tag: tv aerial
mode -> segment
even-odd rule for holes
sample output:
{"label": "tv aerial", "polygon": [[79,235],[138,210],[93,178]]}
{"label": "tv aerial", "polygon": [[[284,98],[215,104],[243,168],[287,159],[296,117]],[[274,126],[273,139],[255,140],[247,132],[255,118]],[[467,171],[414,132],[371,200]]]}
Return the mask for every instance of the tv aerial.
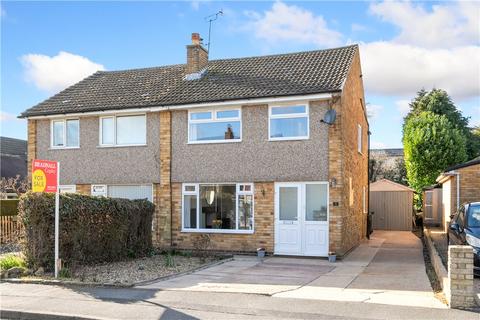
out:
{"label": "tv aerial", "polygon": [[211,36],[211,32],[212,22],[217,20],[219,16],[223,16],[223,9],[221,9],[216,13],[205,17],[205,20],[207,20],[209,24],[208,38],[207,49],[208,53],[210,53]]}

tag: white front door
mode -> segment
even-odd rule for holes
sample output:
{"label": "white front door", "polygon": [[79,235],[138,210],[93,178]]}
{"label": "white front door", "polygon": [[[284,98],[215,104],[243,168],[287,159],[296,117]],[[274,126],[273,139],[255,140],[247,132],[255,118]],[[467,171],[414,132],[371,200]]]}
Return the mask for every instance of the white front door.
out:
{"label": "white front door", "polygon": [[309,182],[307,183],[275,183],[275,244],[274,248],[275,254],[297,255],[320,256],[328,256],[328,182]]}

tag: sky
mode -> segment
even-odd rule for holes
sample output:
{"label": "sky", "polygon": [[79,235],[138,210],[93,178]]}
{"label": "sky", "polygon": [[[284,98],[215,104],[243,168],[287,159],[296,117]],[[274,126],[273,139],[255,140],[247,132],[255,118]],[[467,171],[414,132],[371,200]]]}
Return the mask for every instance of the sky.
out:
{"label": "sky", "polygon": [[359,44],[370,126],[372,148],[401,148],[403,118],[408,111],[408,104],[420,89],[440,88],[446,90],[465,116],[470,117],[470,126],[480,125],[480,2],[394,2],[390,1],[360,2],[299,2],[277,1],[273,2],[193,1],[161,2],[95,2],[24,2],[2,1],[0,9],[1,29],[1,64],[0,135],[26,139],[26,121],[16,118],[20,113],[98,70],[116,70],[184,63],[186,59],[185,45],[189,44],[191,32],[199,32],[206,40],[208,32],[208,21],[204,18],[221,10],[225,13],[212,24],[210,59],[228,58],[274,54],[338,47],[354,43]]}

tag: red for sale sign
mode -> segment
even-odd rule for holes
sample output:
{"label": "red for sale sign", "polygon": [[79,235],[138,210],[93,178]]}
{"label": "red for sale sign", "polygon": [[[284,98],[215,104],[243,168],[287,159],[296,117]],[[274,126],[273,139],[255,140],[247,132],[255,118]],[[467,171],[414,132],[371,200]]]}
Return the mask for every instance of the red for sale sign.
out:
{"label": "red for sale sign", "polygon": [[53,193],[57,192],[58,172],[58,162],[45,160],[41,160],[35,159],[32,166],[32,192],[46,192]]}

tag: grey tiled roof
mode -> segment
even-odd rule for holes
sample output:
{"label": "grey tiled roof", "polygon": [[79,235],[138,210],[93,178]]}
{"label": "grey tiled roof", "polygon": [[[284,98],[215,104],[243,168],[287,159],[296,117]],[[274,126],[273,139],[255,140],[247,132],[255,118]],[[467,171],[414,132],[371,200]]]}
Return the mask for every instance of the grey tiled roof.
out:
{"label": "grey tiled roof", "polygon": [[23,156],[27,154],[27,141],[25,140],[18,139],[6,137],[0,137],[0,154],[5,155],[21,155]]}
{"label": "grey tiled roof", "polygon": [[358,48],[357,44],[347,47],[287,54],[209,61],[206,74],[199,80],[185,80],[185,64],[122,71],[98,72],[22,113],[21,117],[30,116],[112,110],[158,106],[213,102],[242,99],[297,95],[340,91],[348,72],[353,57]]}

